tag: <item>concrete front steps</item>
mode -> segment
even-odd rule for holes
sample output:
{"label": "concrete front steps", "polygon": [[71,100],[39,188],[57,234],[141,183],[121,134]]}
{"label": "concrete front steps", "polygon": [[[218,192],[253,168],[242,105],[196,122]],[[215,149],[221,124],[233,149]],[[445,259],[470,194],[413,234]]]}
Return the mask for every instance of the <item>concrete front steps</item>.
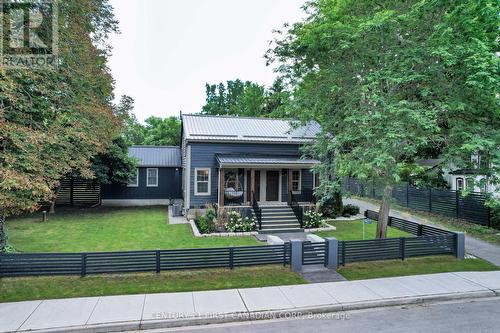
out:
{"label": "concrete front steps", "polygon": [[274,233],[304,232],[302,228],[300,228],[300,224],[297,219],[292,209],[286,205],[281,206],[262,206],[262,229],[258,232],[267,234]]}

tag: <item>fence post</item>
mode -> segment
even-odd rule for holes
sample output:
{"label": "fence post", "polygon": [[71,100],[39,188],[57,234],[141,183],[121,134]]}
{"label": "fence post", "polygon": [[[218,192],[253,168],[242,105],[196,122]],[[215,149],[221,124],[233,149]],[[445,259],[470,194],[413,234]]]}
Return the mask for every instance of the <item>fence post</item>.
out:
{"label": "fence post", "polygon": [[429,188],[429,212],[432,212],[432,188]]}
{"label": "fence post", "polygon": [[156,250],[156,273],[160,273],[161,268],[160,263],[160,250]]}
{"label": "fence post", "polygon": [[391,216],[389,216],[388,219],[388,223],[387,224],[388,226],[392,226],[392,221],[393,217]]}
{"label": "fence post", "polygon": [[423,230],[423,226],[422,224],[418,224],[418,227],[417,236],[422,236]]}
{"label": "fence post", "polygon": [[86,261],[87,255],[86,253],[82,253],[81,256],[81,277],[85,277],[86,275]]}
{"label": "fence post", "polygon": [[234,249],[232,246],[229,250],[229,268],[232,269],[234,268]]}
{"label": "fence post", "polygon": [[302,267],[303,245],[303,241],[299,240],[292,240],[290,241],[291,251],[291,259],[290,257],[292,271],[297,272],[298,272],[302,271]]}
{"label": "fence post", "polygon": [[465,259],[465,234],[462,232],[456,232],[455,235],[455,255],[457,259],[461,260]]}
{"label": "fence post", "polygon": [[325,239],[327,250],[327,254],[326,258],[327,258],[326,266],[327,268],[336,270],[338,267],[338,249],[339,243],[337,239],[333,237],[330,237]]}
{"label": "fence post", "polygon": [[405,259],[405,239],[406,238],[402,237],[400,239],[400,246],[401,260],[404,261]]}
{"label": "fence post", "polygon": [[456,218],[459,218],[459,192],[457,189],[455,193],[456,195],[455,203],[456,207]]}
{"label": "fence post", "polygon": [[406,186],[406,206],[408,209],[409,205],[409,183],[407,183]]}

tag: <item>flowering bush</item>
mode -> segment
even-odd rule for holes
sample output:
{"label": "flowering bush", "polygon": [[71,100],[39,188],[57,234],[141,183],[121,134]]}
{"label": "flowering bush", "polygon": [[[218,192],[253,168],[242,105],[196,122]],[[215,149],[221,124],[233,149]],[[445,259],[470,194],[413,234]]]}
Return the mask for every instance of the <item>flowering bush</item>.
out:
{"label": "flowering bush", "polygon": [[322,216],[324,216],[320,213],[312,210],[310,211],[305,211],[303,217],[303,224],[305,228],[316,228],[320,227],[323,221]]}
{"label": "flowering bush", "polygon": [[252,231],[256,229],[256,222],[254,218],[250,218],[248,217],[242,218],[240,213],[235,211],[233,211],[229,213],[229,220],[225,225],[225,229],[230,232],[248,232]]}

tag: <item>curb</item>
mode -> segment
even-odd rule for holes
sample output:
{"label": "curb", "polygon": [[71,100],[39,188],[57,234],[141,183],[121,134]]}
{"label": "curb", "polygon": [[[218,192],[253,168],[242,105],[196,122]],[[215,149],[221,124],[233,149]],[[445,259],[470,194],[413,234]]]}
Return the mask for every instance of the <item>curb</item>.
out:
{"label": "curb", "polygon": [[203,317],[160,320],[151,320],[101,324],[89,326],[78,326],[48,329],[24,331],[15,331],[18,332],[55,333],[67,332],[70,333],[92,333],[115,332],[138,330],[146,330],[217,324],[266,320],[279,318],[286,319],[299,315],[326,313],[353,310],[368,309],[372,308],[414,304],[421,304],[465,299],[494,298],[500,296],[500,291],[475,291],[463,293],[440,294],[436,295],[411,297],[397,298],[360,302],[298,308],[278,310],[236,313],[230,313],[215,317]]}

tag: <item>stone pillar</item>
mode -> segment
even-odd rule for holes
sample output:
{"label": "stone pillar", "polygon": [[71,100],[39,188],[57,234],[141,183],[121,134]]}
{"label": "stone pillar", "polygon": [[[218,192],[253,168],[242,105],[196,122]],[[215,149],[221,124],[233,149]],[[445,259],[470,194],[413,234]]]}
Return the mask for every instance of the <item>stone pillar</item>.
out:
{"label": "stone pillar", "polygon": [[333,237],[329,238],[326,238],[328,252],[327,255],[327,259],[326,266],[327,268],[336,270],[338,267],[338,249],[339,243],[337,239]]}
{"label": "stone pillar", "polygon": [[292,240],[290,241],[291,251],[291,256],[290,260],[291,264],[291,270],[295,272],[301,272],[302,270],[302,254],[303,242],[300,240]]}
{"label": "stone pillar", "polygon": [[456,242],[455,255],[457,258],[457,259],[461,260],[465,259],[465,234],[462,232],[456,232]]}

